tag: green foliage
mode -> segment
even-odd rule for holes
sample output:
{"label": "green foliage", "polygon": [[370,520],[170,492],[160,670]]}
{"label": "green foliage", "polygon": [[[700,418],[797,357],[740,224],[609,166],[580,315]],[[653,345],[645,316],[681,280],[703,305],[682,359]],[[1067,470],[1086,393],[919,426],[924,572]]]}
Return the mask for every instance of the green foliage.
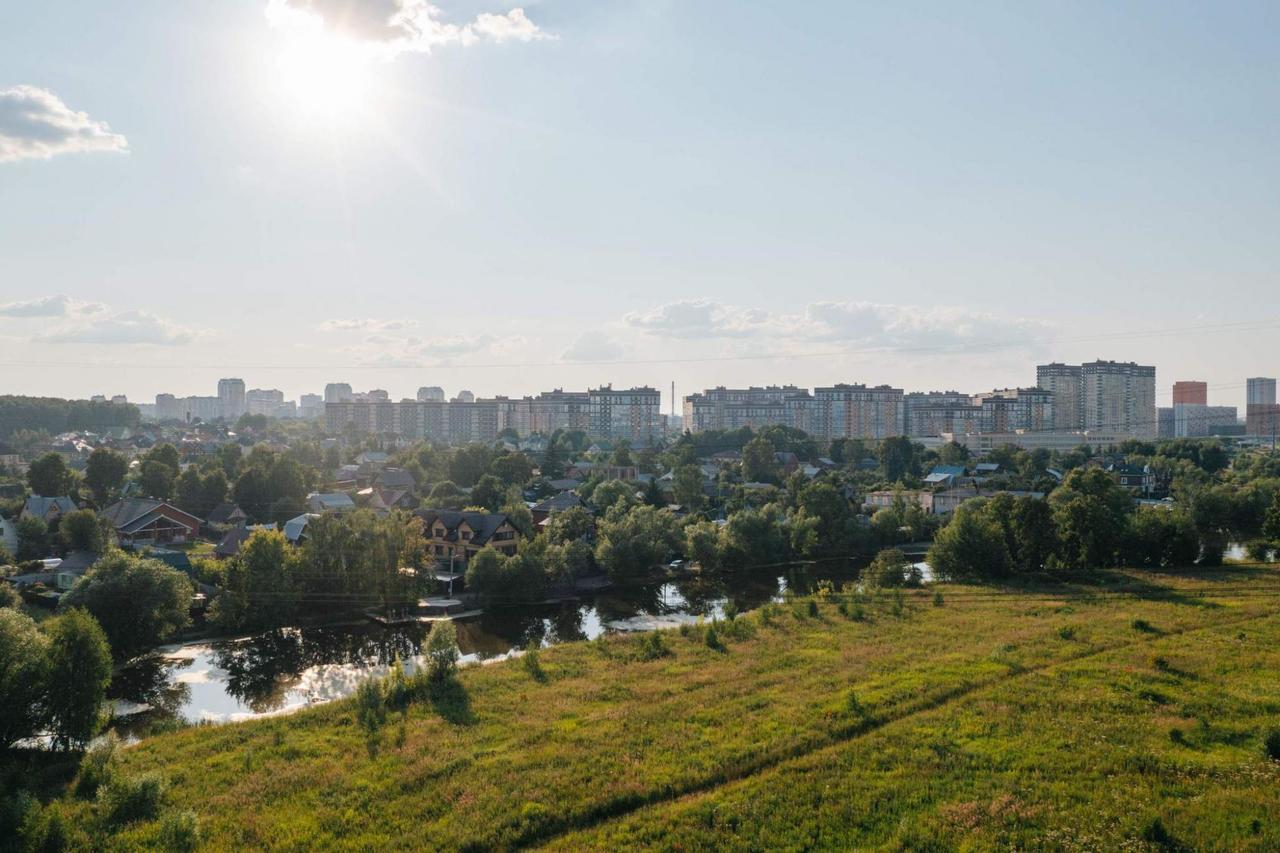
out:
{"label": "green foliage", "polygon": [[921,579],[920,571],[898,548],[881,550],[871,563],[862,571],[861,582],[869,588],[891,587],[900,587],[906,585],[919,585]]}
{"label": "green foliage", "polygon": [[125,456],[106,447],[99,447],[92,451],[87,460],[85,472],[85,482],[99,502],[104,502],[121,487],[128,472],[128,461]]}
{"label": "green foliage", "polygon": [[891,483],[899,482],[909,477],[919,477],[921,468],[920,447],[905,436],[897,436],[884,439],[879,446],[877,453],[884,479]]}
{"label": "green foliage", "polygon": [[775,447],[767,438],[760,436],[748,442],[742,449],[742,475],[744,482],[780,483],[779,471],[775,456]]}
{"label": "green foliage", "polygon": [[728,567],[740,567],[769,565],[783,562],[790,558],[790,546],[781,508],[774,504],[769,504],[759,509],[746,508],[729,515],[720,535],[721,564]]}
{"label": "green foliage", "polygon": [[58,536],[63,548],[67,551],[87,551],[100,554],[105,551],[114,533],[107,523],[91,510],[85,509],[68,513],[59,520]]}
{"label": "green foliage", "polygon": [[229,488],[227,476],[220,466],[204,472],[194,466],[190,466],[178,477],[176,485],[175,502],[178,507],[202,519],[207,517],[212,510],[224,502]]}
{"label": "green foliage", "polygon": [[1058,532],[1060,564],[1070,569],[1083,570],[1114,566],[1128,528],[1128,518],[1133,509],[1132,498],[1103,469],[1091,468],[1072,471],[1050,497],[1055,525]]}
{"label": "green foliage", "polygon": [[991,518],[981,499],[960,504],[949,523],[938,534],[928,553],[927,561],[937,577],[952,580],[968,580],[1008,576],[1011,560],[1005,536],[999,524]]}
{"label": "green foliage", "polygon": [[639,655],[642,661],[651,661],[670,656],[672,652],[664,640],[662,631],[655,630],[644,633],[641,637],[639,643]]}
{"label": "green foliage", "polygon": [[714,651],[723,652],[727,650],[725,645],[721,639],[717,630],[717,625],[714,621],[706,627],[704,635],[704,642],[706,646]]}
{"label": "green foliage", "polygon": [[112,672],[111,650],[104,632],[96,620],[85,611],[73,608],[50,620],[42,627],[49,640],[48,649],[46,711],[55,744],[62,749],[83,749],[99,730],[102,707]]}
{"label": "green foliage", "polygon": [[39,731],[46,718],[44,698],[49,675],[48,658],[49,638],[37,628],[33,620],[18,610],[5,608],[0,611],[0,680],[0,748],[9,748]]}
{"label": "green foliage", "polygon": [[31,516],[27,516],[18,519],[15,525],[18,539],[18,550],[16,556],[19,561],[36,560],[44,558],[49,554],[50,546],[50,536],[48,526],[42,519]]}
{"label": "green foliage", "polygon": [[0,439],[9,439],[13,434],[22,430],[43,431],[51,435],[72,431],[87,430],[100,433],[115,427],[136,428],[140,422],[139,410],[135,405],[79,400],[5,395],[0,397]]}
{"label": "green foliage", "polygon": [[111,779],[114,773],[116,756],[120,746],[120,740],[114,731],[109,731],[104,738],[86,751],[81,760],[74,790],[76,795],[85,799],[92,799]]}
{"label": "green foliage", "polygon": [[107,827],[116,828],[138,821],[151,820],[159,816],[168,786],[162,776],[153,772],[130,777],[119,773],[113,775],[98,792],[98,802],[101,816]]}
{"label": "green foliage", "polygon": [[50,497],[69,495],[74,489],[76,482],[76,475],[68,466],[64,457],[57,452],[48,452],[31,462],[27,474],[28,486],[35,495]]}
{"label": "green foliage", "polygon": [[1132,514],[1129,520],[1129,532],[1123,547],[1125,562],[1130,565],[1146,567],[1183,567],[1193,565],[1200,553],[1201,547],[1198,533],[1190,518],[1180,512],[1157,508],[1153,509],[1140,509]]}
{"label": "green foliage", "polygon": [[190,810],[176,811],[171,810],[164,813],[158,830],[157,839],[162,849],[171,853],[190,853],[199,847],[201,839],[199,820],[195,812]]}
{"label": "green foliage", "polygon": [[712,571],[720,567],[720,529],[714,522],[702,521],[687,525],[684,529],[684,543],[683,552],[687,558],[697,564],[705,571]]}
{"label": "green foliage", "polygon": [[606,514],[616,507],[623,511],[627,510],[636,505],[635,488],[625,481],[621,480],[607,480],[596,486],[591,494],[591,501],[600,514]]}
{"label": "green foliage", "polygon": [[[262,529],[252,532],[242,545],[239,553],[225,563],[226,575],[224,592],[214,601],[209,618],[225,630],[253,630],[284,626],[292,620],[297,610],[299,583],[297,554],[282,532]],[[335,578],[329,578],[330,590],[338,586]]]}
{"label": "green foliage", "polygon": [[628,510],[616,505],[598,525],[598,538],[595,555],[600,566],[613,578],[637,577],[670,560],[671,556],[683,541],[677,518],[668,510],[641,505]]}
{"label": "green foliage", "polygon": [[359,683],[354,695],[357,722],[370,735],[376,734],[385,723],[387,716],[387,697],[384,680],[376,678],[366,678]]}
{"label": "green foliage", "polygon": [[547,677],[541,665],[539,646],[536,641],[530,641],[521,656],[521,665],[533,680],[540,682],[545,681]]}
{"label": "green foliage", "polygon": [[440,682],[452,678],[456,671],[459,654],[455,627],[451,621],[437,621],[433,623],[423,648],[427,676],[431,682]]}
{"label": "green foliage", "polygon": [[83,576],[63,599],[62,607],[86,609],[103,628],[116,660],[127,660],[171,639],[188,624],[192,587],[186,576],[157,560],[137,557],[113,550],[105,555]]}
{"label": "green foliage", "polygon": [[706,503],[706,495],[703,488],[703,475],[701,469],[693,464],[686,464],[675,469],[672,487],[674,501],[691,512],[698,512]]}
{"label": "green foliage", "polygon": [[1273,761],[1280,761],[1280,729],[1271,729],[1266,735],[1264,741],[1264,749],[1268,758]]}
{"label": "green foliage", "polygon": [[232,488],[232,497],[253,523],[281,523],[305,510],[305,498],[314,479],[314,472],[304,468],[294,459],[287,455],[276,453],[259,444],[239,464],[240,471]]}

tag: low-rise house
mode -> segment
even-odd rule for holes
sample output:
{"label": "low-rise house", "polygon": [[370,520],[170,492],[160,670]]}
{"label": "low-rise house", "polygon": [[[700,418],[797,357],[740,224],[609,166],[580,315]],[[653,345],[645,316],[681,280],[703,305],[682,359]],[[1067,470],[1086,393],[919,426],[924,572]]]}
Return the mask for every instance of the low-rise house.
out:
{"label": "low-rise house", "polygon": [[583,507],[583,501],[579,495],[571,491],[566,491],[545,499],[530,508],[534,524],[540,524],[555,514],[577,507]]}
{"label": "low-rise house", "polygon": [[209,527],[216,529],[226,529],[242,525],[247,522],[247,515],[235,503],[222,503],[209,512],[206,523]]}
{"label": "low-rise house", "polygon": [[1131,490],[1138,494],[1146,496],[1150,495],[1156,490],[1157,478],[1150,466],[1138,466],[1118,463],[1107,466],[1106,470],[1120,486]]}
{"label": "low-rise house", "polygon": [[417,485],[411,473],[407,470],[396,468],[385,468],[374,478],[374,484],[379,490],[386,491],[391,490],[409,492],[415,491]]}
{"label": "low-rise house", "polygon": [[415,514],[424,521],[424,532],[431,553],[441,562],[458,561],[464,563],[485,547],[489,545],[505,555],[515,554],[521,535],[505,513],[493,513],[431,509],[422,509]]}
{"label": "low-rise house", "polygon": [[307,528],[311,520],[321,517],[314,513],[305,513],[285,522],[283,532],[287,540],[293,545],[301,545],[307,538]]}
{"label": "low-rise house", "polygon": [[381,470],[386,464],[388,460],[388,454],[383,451],[362,451],[356,458],[356,464],[364,468],[376,470]]}
{"label": "low-rise house", "polygon": [[980,498],[990,498],[1000,494],[1007,494],[1019,498],[1023,497],[1044,498],[1044,493],[1018,490],[1001,490],[964,487],[938,492],[933,495],[932,513],[936,515],[944,515],[953,512],[964,502]]}
{"label": "low-rise house", "polygon": [[344,493],[311,493],[307,498],[309,510],[313,513],[341,513],[353,510],[357,507],[350,496]]}
{"label": "low-rise house", "polygon": [[940,465],[934,467],[924,479],[925,487],[953,487],[959,479],[965,475],[966,471],[965,466],[950,466]]}
{"label": "low-rise house", "polygon": [[775,462],[782,476],[785,477],[789,476],[800,468],[801,464],[799,458],[794,452],[788,451],[779,451],[774,454]]}
{"label": "low-rise house", "polygon": [[252,533],[259,530],[275,530],[275,524],[265,524],[261,525],[242,525],[228,531],[215,548],[214,553],[216,559],[228,559],[238,555],[242,546]]}
{"label": "low-rise house", "polygon": [[181,543],[194,539],[199,532],[202,523],[200,519],[166,502],[150,498],[125,498],[107,507],[99,514],[114,527],[118,544],[131,546],[158,543]]}
{"label": "low-rise house", "polygon": [[12,556],[16,554],[19,545],[16,524],[12,521],[0,515],[0,546]]}
{"label": "low-rise house", "polygon": [[879,490],[867,493],[863,501],[865,506],[876,508],[892,507],[896,499],[900,497],[909,504],[914,502],[927,512],[934,512],[934,494],[927,490]]}
{"label": "low-rise house", "polygon": [[77,506],[71,498],[66,496],[48,497],[32,495],[28,497],[24,505],[20,518],[37,518],[48,524],[55,522],[63,515],[77,510]]}

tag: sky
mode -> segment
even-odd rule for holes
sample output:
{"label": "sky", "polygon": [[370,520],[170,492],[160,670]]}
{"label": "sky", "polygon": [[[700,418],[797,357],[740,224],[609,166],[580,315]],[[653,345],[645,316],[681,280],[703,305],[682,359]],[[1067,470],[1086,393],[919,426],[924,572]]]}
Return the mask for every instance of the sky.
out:
{"label": "sky", "polygon": [[1156,364],[1159,402],[1177,378],[1209,381],[1211,403],[1243,405],[1245,376],[1280,374],[1280,97],[1280,5],[1271,2],[787,3],[653,0],[436,0],[222,0],[211,2],[50,0],[0,4],[0,392],[74,397],[122,393],[146,403],[158,392],[212,395],[222,375],[297,397],[336,381],[410,397],[423,385],[515,396],[557,387],[650,385],[680,396],[712,385],[886,383],[909,390],[981,390],[1034,383],[1036,362],[1108,358]]}

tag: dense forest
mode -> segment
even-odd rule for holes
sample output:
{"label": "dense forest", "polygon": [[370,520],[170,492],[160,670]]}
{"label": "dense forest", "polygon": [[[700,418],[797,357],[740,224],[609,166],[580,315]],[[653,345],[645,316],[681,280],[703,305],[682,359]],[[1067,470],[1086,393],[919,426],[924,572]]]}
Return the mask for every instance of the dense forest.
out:
{"label": "dense forest", "polygon": [[131,404],[119,404],[55,398],[0,395],[0,440],[7,439],[15,433],[24,430],[43,431],[53,435],[68,431],[85,430],[98,432],[114,427],[137,427],[140,422],[139,408]]}

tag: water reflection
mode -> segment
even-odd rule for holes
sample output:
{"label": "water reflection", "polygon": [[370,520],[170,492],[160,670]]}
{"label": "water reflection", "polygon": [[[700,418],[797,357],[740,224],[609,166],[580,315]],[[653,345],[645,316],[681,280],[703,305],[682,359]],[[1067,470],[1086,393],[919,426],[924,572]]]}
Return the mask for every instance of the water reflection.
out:
{"label": "water reflection", "polygon": [[[384,674],[397,658],[412,672],[416,668],[429,625],[385,627],[368,622],[344,626],[281,629],[245,638],[168,648],[118,674],[111,687],[112,698],[149,705],[154,710],[119,726],[126,734],[149,721],[169,719],[191,722],[236,720],[288,711],[350,694],[364,677]],[[820,581],[830,581],[836,586],[857,578],[858,568],[847,561],[793,565],[777,570],[687,577],[664,583],[612,588],[582,601],[527,608],[488,611],[478,618],[455,623],[463,662],[479,662],[503,657],[534,642],[544,646],[592,639],[607,631],[639,630],[703,618],[721,618],[729,601],[739,612],[757,608],[790,590],[800,594],[812,592]]]}

